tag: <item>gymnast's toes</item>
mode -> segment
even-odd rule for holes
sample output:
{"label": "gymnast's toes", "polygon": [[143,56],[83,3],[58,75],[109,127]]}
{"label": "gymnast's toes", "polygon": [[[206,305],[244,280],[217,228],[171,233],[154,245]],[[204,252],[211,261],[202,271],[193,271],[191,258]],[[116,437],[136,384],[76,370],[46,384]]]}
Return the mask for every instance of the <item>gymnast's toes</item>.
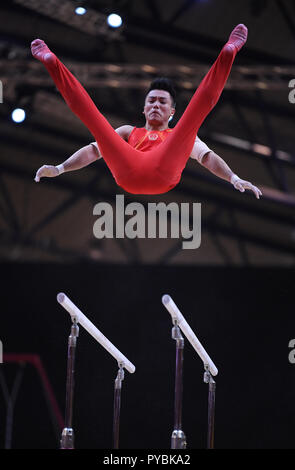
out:
{"label": "gymnast's toes", "polygon": [[248,31],[247,27],[243,24],[240,24],[235,27],[230,36],[229,39],[228,43],[233,44],[238,50],[239,51],[243,46],[246,43],[248,35]]}

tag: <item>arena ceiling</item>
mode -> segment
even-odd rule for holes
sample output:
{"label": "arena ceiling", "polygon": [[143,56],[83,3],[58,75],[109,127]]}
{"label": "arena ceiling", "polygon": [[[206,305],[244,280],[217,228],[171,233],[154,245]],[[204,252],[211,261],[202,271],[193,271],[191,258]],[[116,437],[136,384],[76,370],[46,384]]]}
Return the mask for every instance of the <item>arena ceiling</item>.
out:
{"label": "arena ceiling", "polygon": [[[295,173],[294,130],[295,104],[292,99],[292,81],[295,77],[295,1],[285,0],[136,0],[100,1],[17,0],[0,3],[0,75],[4,101],[0,105],[1,135],[0,215],[1,259],[11,261],[58,261],[108,263],[135,263],[258,266],[295,266]],[[264,197],[257,201],[251,193],[241,194],[194,162],[189,162],[179,185],[166,195],[154,197],[131,196],[116,186],[105,164],[101,160],[82,170],[43,180],[38,184],[34,182],[35,172],[42,164],[60,164],[79,148],[94,140],[87,129],[68,109],[40,64],[30,57],[30,42],[35,38],[42,38],[83,83],[99,108],[115,128],[123,124],[143,125],[142,108],[147,84],[155,75],[166,75],[174,79],[178,91],[177,112],[172,127],[177,122],[200,80],[213,62],[233,27],[241,21],[249,27],[249,38],[246,46],[237,57],[230,80],[218,104],[202,126],[199,135],[241,178],[249,180],[261,188]],[[114,206],[116,194],[124,194],[126,204],[137,201],[146,208],[149,202],[200,202],[202,206],[202,239],[200,249],[182,250],[182,239],[96,239],[93,234],[93,208],[97,202],[107,202]],[[106,26],[106,16],[114,11],[123,17],[123,26],[117,31]],[[17,107],[25,108],[28,116],[22,124],[11,122],[11,111]],[[88,8],[87,14],[80,17],[74,14],[74,7],[80,4]]]}

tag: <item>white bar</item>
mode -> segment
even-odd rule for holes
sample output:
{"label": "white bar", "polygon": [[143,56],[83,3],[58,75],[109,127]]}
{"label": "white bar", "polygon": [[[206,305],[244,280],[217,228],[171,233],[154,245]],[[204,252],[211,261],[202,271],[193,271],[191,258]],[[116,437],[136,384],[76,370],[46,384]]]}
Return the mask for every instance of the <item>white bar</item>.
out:
{"label": "white bar", "polygon": [[218,370],[213,362],[200,342],[188,324],[176,305],[172,299],[169,295],[162,295],[162,302],[163,304],[171,315],[173,320],[176,320],[178,325],[185,335],[193,347],[200,357],[204,364],[204,366],[208,366],[210,373],[214,376],[218,375]]}
{"label": "white bar", "polygon": [[79,309],[64,293],[59,293],[57,296],[57,300],[68,312],[71,316],[73,322],[74,318],[78,324],[79,322],[88,332],[91,335],[117,360],[117,362],[127,369],[127,372],[134,373],[136,367],[110,342],[94,325]]}

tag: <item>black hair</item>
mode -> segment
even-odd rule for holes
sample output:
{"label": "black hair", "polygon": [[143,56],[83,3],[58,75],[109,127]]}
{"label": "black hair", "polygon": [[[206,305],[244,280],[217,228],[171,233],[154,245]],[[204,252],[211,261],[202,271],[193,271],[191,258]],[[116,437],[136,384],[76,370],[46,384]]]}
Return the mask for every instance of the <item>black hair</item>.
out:
{"label": "black hair", "polygon": [[157,77],[152,81],[148,90],[147,95],[150,91],[155,89],[162,90],[169,92],[172,98],[172,103],[175,108],[176,102],[176,91],[174,87],[173,82],[169,79],[165,77]]}

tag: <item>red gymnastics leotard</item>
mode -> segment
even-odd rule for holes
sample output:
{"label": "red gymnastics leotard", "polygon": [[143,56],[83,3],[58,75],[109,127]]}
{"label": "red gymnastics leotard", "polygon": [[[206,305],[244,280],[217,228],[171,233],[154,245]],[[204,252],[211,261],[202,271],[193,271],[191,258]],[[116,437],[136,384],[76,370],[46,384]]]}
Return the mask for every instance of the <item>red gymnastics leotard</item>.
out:
{"label": "red gymnastics leotard", "polygon": [[44,43],[42,54],[36,55],[44,64],[69,107],[82,121],[91,132],[98,144],[102,156],[113,175],[118,185],[128,192],[135,194],[159,194],[167,192],[176,186],[180,180],[182,172],[191,153],[198,130],[206,117],[218,101],[230,72],[235,56],[244,43],[239,48],[239,38],[231,39],[233,32],[228,42],[224,46],[215,62],[200,84],[179,121],[173,129],[161,144],[145,150],[133,147],[121,138],[99,111],[83,87],[71,73],[47,47]]}

